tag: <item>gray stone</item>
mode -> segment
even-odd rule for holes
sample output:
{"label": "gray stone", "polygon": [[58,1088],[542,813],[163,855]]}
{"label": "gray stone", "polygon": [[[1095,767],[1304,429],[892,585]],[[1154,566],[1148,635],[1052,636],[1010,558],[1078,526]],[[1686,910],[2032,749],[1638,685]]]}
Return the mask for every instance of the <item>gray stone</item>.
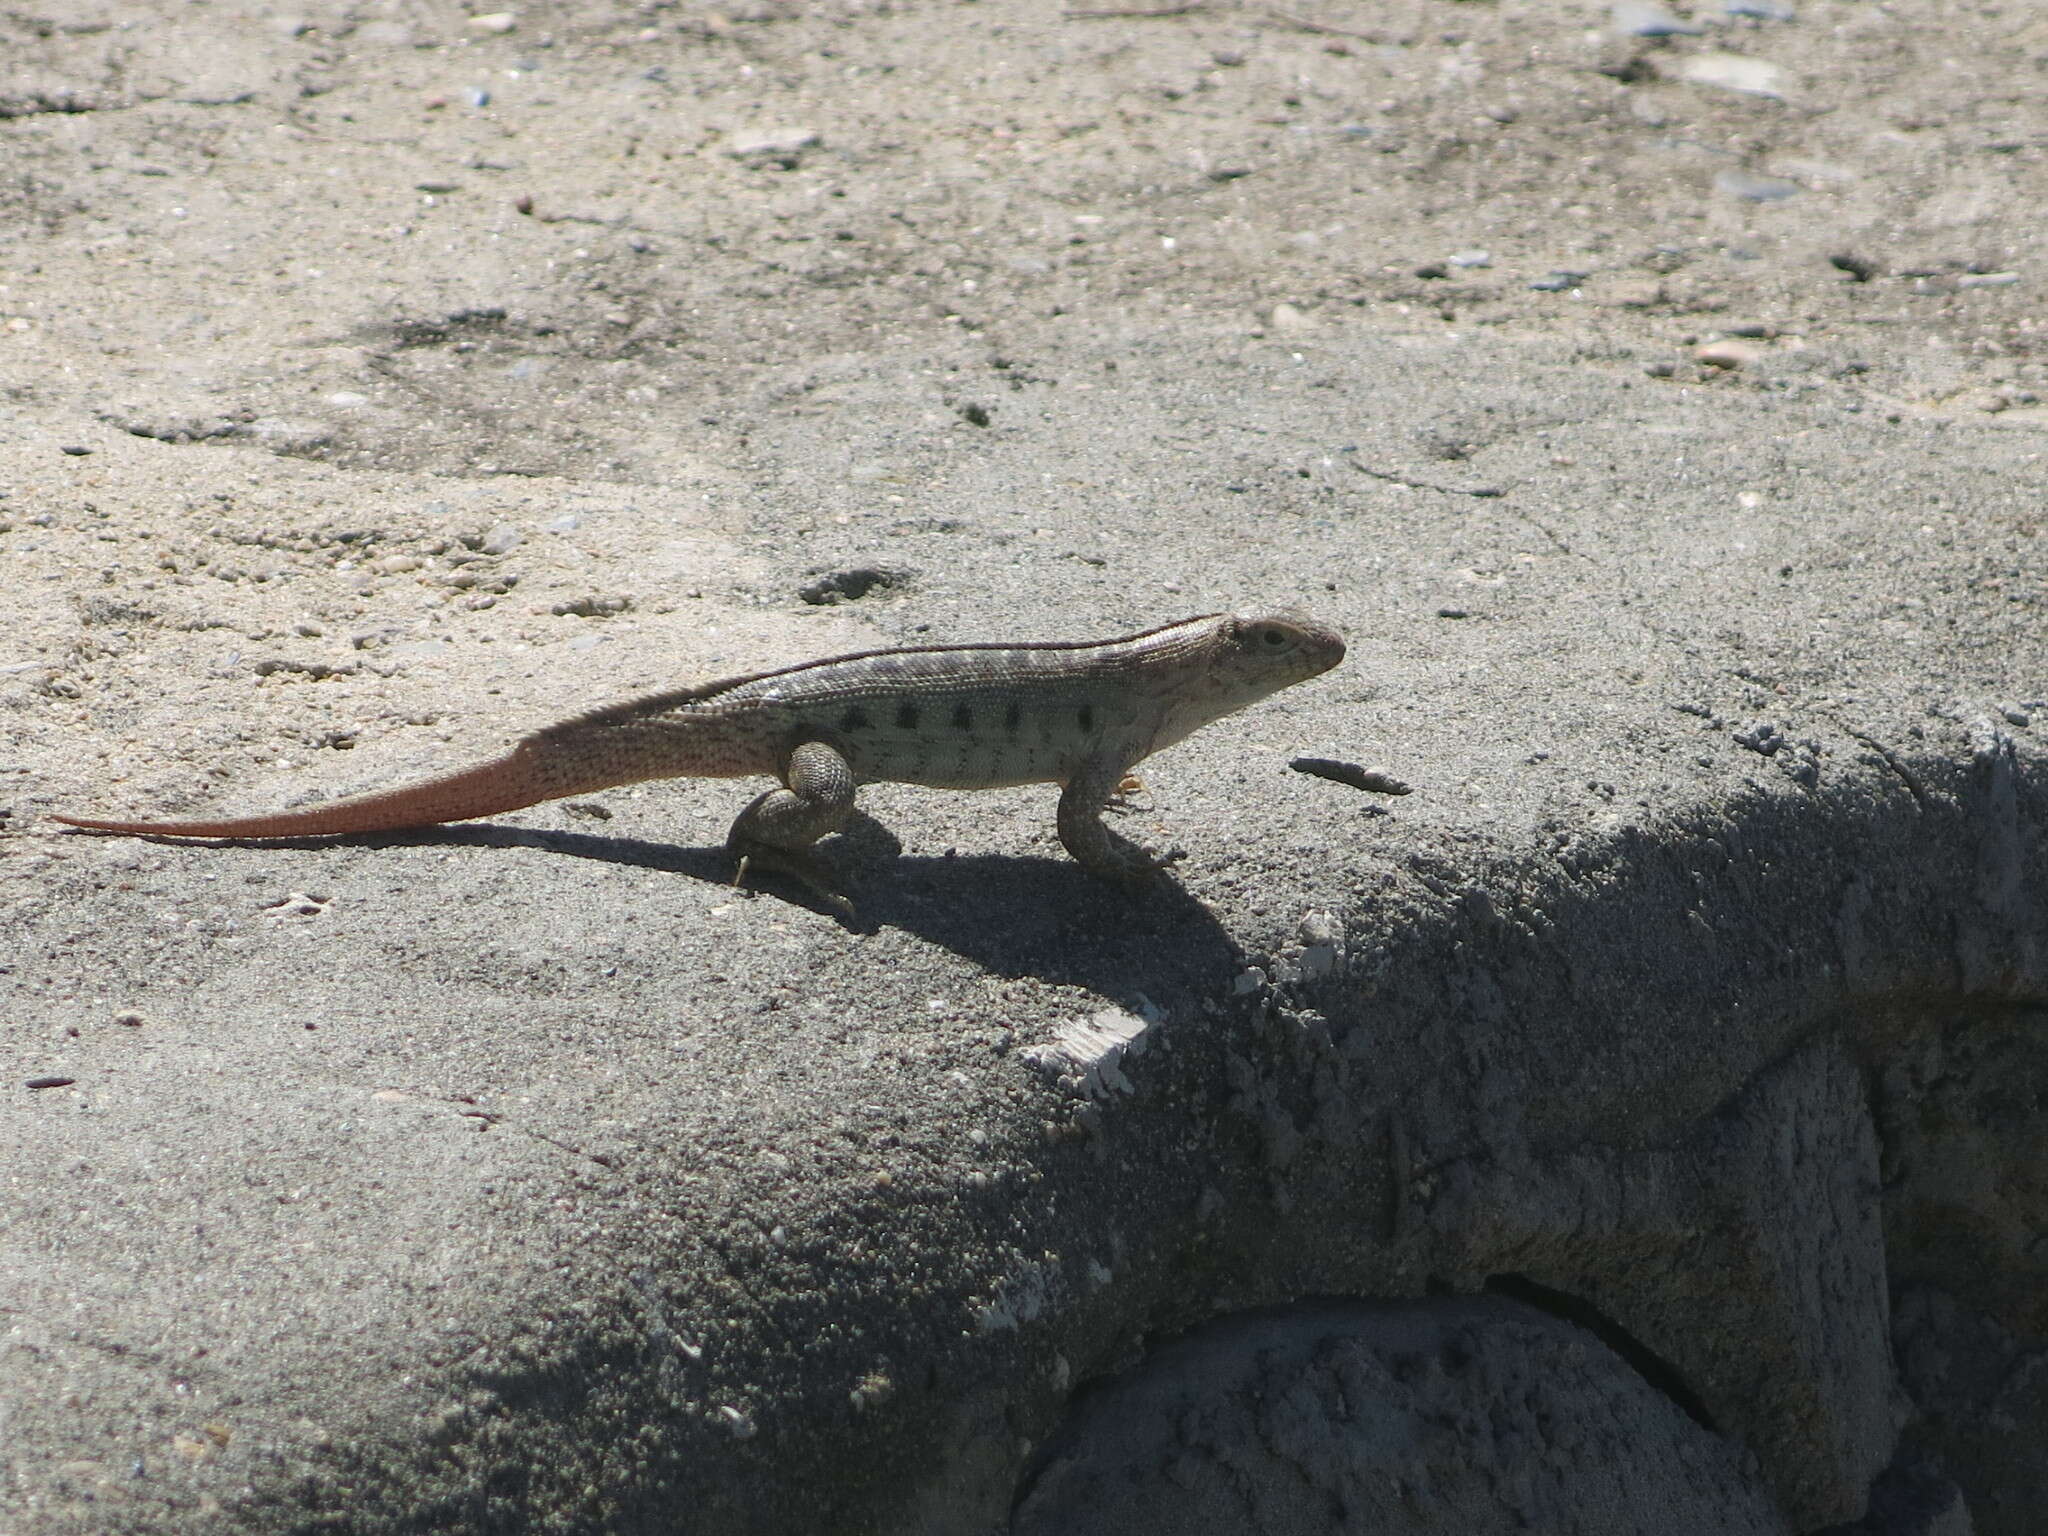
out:
{"label": "gray stone", "polygon": [[1253,1531],[1325,1536],[1368,1531],[1394,1536],[1456,1536],[1539,1530],[1549,1536],[1790,1536],[1788,1527],[1740,1446],[1702,1425],[1587,1331],[1515,1301],[1489,1298],[1385,1304],[1319,1305],[1214,1321],[1090,1392],[1052,1438],[1024,1483],[1012,1536],[1238,1536]]}

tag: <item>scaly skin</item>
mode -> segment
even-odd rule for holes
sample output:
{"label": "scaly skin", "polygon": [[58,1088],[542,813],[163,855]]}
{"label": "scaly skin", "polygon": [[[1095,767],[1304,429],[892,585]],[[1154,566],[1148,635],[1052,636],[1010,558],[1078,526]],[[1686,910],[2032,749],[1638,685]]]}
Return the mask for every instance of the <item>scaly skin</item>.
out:
{"label": "scaly skin", "polygon": [[485,764],[414,784],[281,813],[229,819],[134,821],[58,816],[58,821],[96,832],[179,837],[259,839],[393,831],[493,815],[552,799],[656,778],[773,776],[781,782],[748,804],[731,828],[727,846],[741,859],[782,868],[827,891],[809,849],[848,820],[859,784],[886,781],[965,790],[1054,781],[1062,785],[1057,822],[1061,842],[1087,869],[1120,880],[1144,875],[1163,863],[1105,827],[1101,814],[1132,765],[1218,719],[1338,665],[1345,645],[1333,629],[1298,615],[1204,615],[1113,641],[901,648],[840,656],[611,705],[540,730]]}

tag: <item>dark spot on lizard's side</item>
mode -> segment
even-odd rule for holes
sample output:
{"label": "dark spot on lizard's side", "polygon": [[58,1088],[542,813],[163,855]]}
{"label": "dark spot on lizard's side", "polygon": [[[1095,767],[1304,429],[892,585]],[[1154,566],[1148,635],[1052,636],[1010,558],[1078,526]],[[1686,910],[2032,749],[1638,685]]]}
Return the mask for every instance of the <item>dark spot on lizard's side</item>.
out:
{"label": "dark spot on lizard's side", "polygon": [[840,718],[839,725],[841,730],[850,733],[867,729],[871,723],[865,710],[859,706],[854,706],[847,709]]}
{"label": "dark spot on lizard's side", "polygon": [[964,701],[955,706],[951,718],[951,724],[954,729],[964,732],[971,731],[973,727],[973,713],[971,707]]}
{"label": "dark spot on lizard's side", "polygon": [[920,710],[916,704],[908,700],[899,704],[895,718],[896,727],[905,731],[913,731],[917,729],[920,718]]}
{"label": "dark spot on lizard's side", "polygon": [[1007,706],[1004,719],[1004,728],[1007,734],[1014,735],[1019,731],[1021,725],[1022,713],[1020,701],[1012,700]]}
{"label": "dark spot on lizard's side", "polygon": [[1091,704],[1082,704],[1077,713],[1077,720],[1080,732],[1085,735],[1092,734],[1094,727],[1094,712]]}

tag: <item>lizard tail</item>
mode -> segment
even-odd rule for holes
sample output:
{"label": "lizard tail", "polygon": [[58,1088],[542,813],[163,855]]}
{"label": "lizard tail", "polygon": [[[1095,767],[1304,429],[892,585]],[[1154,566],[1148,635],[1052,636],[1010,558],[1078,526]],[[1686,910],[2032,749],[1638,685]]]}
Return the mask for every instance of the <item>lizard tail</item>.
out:
{"label": "lizard tail", "polygon": [[110,833],[216,838],[284,838],[402,830],[476,818],[519,809],[577,790],[580,786],[561,783],[559,774],[549,774],[529,741],[482,765],[401,787],[275,814],[223,820],[124,821],[57,815],[52,819],[83,829]]}

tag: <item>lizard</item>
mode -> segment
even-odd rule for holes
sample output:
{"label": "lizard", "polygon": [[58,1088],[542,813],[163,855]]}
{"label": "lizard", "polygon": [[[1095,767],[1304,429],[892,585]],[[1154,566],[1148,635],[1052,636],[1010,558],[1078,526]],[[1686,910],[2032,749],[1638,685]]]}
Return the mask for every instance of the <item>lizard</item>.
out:
{"label": "lizard", "polygon": [[393,788],[269,814],[220,819],[144,821],[57,815],[55,820],[93,832],[190,838],[269,839],[398,831],[495,815],[550,800],[663,777],[773,777],[779,781],[742,809],[726,839],[743,881],[750,864],[790,874],[842,906],[811,846],[848,822],[859,784],[886,781],[940,788],[983,789],[1049,782],[1061,785],[1055,823],[1060,842],[1083,867],[1114,880],[1140,879],[1180,855],[1156,856],[1103,823],[1132,766],[1204,726],[1338,665],[1346,650],[1335,629],[1297,614],[1205,614],[1108,641],[923,645],[851,653],[629,699],[544,727],[483,764]]}

